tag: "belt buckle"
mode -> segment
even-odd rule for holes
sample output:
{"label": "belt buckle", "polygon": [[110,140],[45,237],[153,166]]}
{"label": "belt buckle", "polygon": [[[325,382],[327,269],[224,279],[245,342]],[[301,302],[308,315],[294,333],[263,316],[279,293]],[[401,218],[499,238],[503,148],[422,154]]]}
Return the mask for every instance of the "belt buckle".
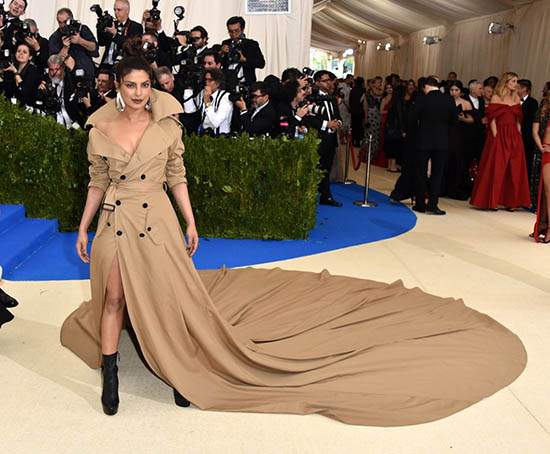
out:
{"label": "belt buckle", "polygon": [[102,211],[114,212],[115,210],[115,205],[113,204],[106,203],[102,203],[101,208]]}

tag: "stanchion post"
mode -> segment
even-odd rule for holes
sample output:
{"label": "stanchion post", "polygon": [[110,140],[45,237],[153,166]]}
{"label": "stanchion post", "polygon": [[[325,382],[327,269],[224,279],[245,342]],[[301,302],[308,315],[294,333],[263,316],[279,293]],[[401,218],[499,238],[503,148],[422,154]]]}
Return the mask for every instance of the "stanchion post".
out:
{"label": "stanchion post", "polygon": [[355,205],[363,207],[375,207],[379,205],[375,202],[368,202],[368,195],[370,183],[370,171],[371,167],[372,147],[373,139],[372,134],[369,134],[367,141],[368,141],[368,153],[366,165],[365,189],[364,192],[364,200],[356,201],[354,203]]}

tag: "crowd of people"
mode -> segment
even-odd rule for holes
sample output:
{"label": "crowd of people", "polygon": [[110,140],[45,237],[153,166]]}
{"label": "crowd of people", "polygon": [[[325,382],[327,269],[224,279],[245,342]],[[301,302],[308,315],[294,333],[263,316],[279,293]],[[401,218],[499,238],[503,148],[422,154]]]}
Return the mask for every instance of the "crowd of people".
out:
{"label": "crowd of people", "polygon": [[308,68],[287,68],[280,76],[270,75],[263,81],[257,81],[256,71],[266,65],[259,43],[245,36],[245,20],[237,15],[226,22],[229,39],[209,47],[207,30],[199,24],[188,31],[176,31],[171,38],[164,32],[160,12],[154,7],[143,12],[141,24],[130,19],[130,4],[128,0],[115,0],[113,16],[94,5],[93,9],[98,16],[95,35],[88,26],[77,21],[69,8],[61,8],[56,13],[58,27],[48,39],[41,36],[36,22],[32,19],[19,20],[27,8],[27,0],[12,0],[7,11],[0,15],[0,45],[2,52],[0,63],[0,91],[7,98],[26,107],[29,111],[51,116],[67,128],[84,128],[89,116],[117,95],[114,72],[117,64],[124,56],[143,56],[155,72],[154,87],[171,94],[185,107],[180,117],[185,133],[214,136],[247,133],[251,136],[273,136],[284,135],[290,138],[302,137],[312,128],[318,130],[322,142],[319,148],[321,168],[328,172],[320,186],[320,204],[342,206],[330,194],[329,175],[338,142],[337,133],[343,124],[340,105],[351,90],[352,75],[339,86],[335,75],[327,71],[313,71]]}
{"label": "crowd of people", "polygon": [[540,104],[531,94],[532,82],[508,71],[501,77],[492,76],[482,81],[470,80],[465,86],[455,72],[450,72],[446,80],[441,80],[436,76],[421,77],[418,81],[403,79],[395,73],[383,78],[378,76],[365,82],[361,76],[354,80],[349,99],[351,138],[354,146],[360,146],[368,136],[377,163],[383,163],[389,172],[402,172],[389,198],[395,203],[411,197],[414,211],[439,215],[446,213],[438,207],[439,196],[469,201],[473,206],[493,210],[502,207],[512,211],[520,207],[538,209],[537,224],[533,235],[537,241],[550,242],[550,232],[548,228],[548,203],[550,191],[550,167],[546,166],[550,149],[550,133],[546,136],[550,111],[550,82],[545,83]]}
{"label": "crowd of people", "polygon": [[[19,20],[27,8],[27,0],[12,0],[0,19],[0,90],[8,98],[42,114],[50,115],[68,128],[84,126],[88,117],[116,95],[114,69],[124,55],[143,55],[155,72],[154,88],[170,93],[185,107],[180,119],[186,133],[214,136],[247,133],[252,136],[275,136],[302,137],[310,129],[316,129],[321,139],[319,149],[320,167],[327,172],[319,188],[321,205],[342,206],[330,193],[329,176],[338,143],[345,141],[349,131],[354,147],[369,139],[375,156],[387,163],[388,172],[402,172],[390,197],[395,202],[412,197],[415,211],[443,215],[437,200],[441,196],[470,201],[475,206],[488,209],[534,207],[546,218],[548,194],[538,188],[549,190],[541,173],[550,138],[545,136],[548,117],[549,82],[545,87],[541,103],[531,96],[531,82],[509,72],[499,79],[494,75],[482,81],[471,80],[465,86],[452,71],[444,81],[435,76],[423,77],[417,80],[403,79],[397,74],[365,80],[351,75],[339,80],[329,71],[289,68],[280,75],[270,75],[259,83],[255,72],[266,65],[259,43],[245,36],[246,23],[242,17],[232,17],[226,22],[229,39],[209,47],[207,30],[199,24],[189,31],[176,31],[171,38],[164,33],[161,14],[155,7],[143,12],[141,24],[131,20],[129,0],[115,0],[113,15],[94,7],[98,18],[95,35],[88,26],[77,21],[69,8],[60,8],[56,14],[58,29],[47,39],[42,37],[34,19]],[[550,242],[547,221],[540,221],[535,238]]]}

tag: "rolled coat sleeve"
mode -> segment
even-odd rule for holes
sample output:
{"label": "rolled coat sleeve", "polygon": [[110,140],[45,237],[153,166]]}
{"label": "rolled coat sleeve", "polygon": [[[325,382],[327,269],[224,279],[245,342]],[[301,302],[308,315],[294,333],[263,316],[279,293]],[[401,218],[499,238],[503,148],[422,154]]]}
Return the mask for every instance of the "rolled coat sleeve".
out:
{"label": "rolled coat sleeve", "polygon": [[90,163],[89,169],[90,181],[87,188],[95,187],[100,189],[104,192],[106,191],[110,183],[109,170],[109,166],[103,157],[96,154],[90,153],[90,145],[88,145],[88,159]]}
{"label": "rolled coat sleeve", "polygon": [[183,159],[183,154],[185,150],[181,137],[178,137],[170,148],[168,154],[168,158],[166,166],[166,177],[169,188],[171,188],[180,183],[187,183],[186,172]]}

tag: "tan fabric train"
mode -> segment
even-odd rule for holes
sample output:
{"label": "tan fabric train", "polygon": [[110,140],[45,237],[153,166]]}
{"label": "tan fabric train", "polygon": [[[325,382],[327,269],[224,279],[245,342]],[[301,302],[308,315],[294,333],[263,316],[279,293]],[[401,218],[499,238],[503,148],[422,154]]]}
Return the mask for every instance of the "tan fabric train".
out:
{"label": "tan fabric train", "polygon": [[[164,180],[171,186],[185,181],[180,128],[171,116],[181,108],[169,95],[153,92],[153,121],[132,159],[98,130],[92,129],[89,142],[91,185],[106,189],[106,202],[113,205],[114,211],[102,211],[91,255],[92,300],[85,302],[65,320],[61,332],[61,342],[94,369],[101,365],[100,326],[107,275],[115,253],[119,254],[120,268],[130,319],[147,362],[157,375],[201,409],[305,414],[318,413],[352,424],[390,426],[421,423],[448,416],[490,395],[512,382],[526,366],[526,353],[520,340],[496,321],[465,306],[461,301],[436,297],[416,289],[407,289],[399,282],[389,284],[333,275],[289,271],[252,269],[197,271],[185,250],[185,240],[168,197],[161,187]],[[112,101],[89,118],[92,125],[117,113]]]}

